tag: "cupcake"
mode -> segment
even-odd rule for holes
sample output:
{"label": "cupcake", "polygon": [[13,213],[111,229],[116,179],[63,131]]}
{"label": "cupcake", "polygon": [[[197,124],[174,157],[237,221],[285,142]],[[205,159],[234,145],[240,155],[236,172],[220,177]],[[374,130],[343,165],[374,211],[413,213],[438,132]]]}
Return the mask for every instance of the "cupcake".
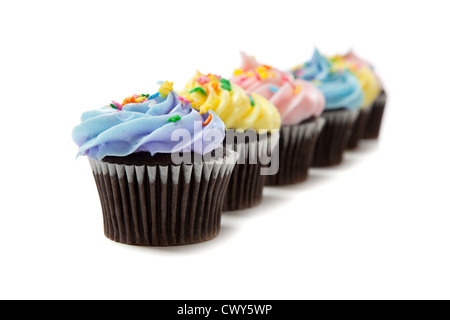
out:
{"label": "cupcake", "polygon": [[333,68],[330,61],[315,50],[312,59],[304,64],[293,69],[293,74],[295,78],[309,81],[315,85],[323,92],[326,101],[325,110],[322,115],[326,121],[324,128],[319,136],[313,158],[312,165],[317,167],[337,165],[342,162],[343,154],[349,139],[353,125],[358,116],[364,98],[361,86],[356,76],[347,70],[337,70]]}
{"label": "cupcake", "polygon": [[317,139],[324,125],[324,119],[320,117],[325,107],[325,98],[321,91],[314,85],[302,79],[294,80],[291,74],[283,72],[270,66],[259,63],[256,59],[241,52],[242,58],[242,67],[234,71],[234,76],[229,80],[241,87],[248,93],[258,94],[267,99],[277,107],[281,117],[279,169],[278,174],[267,176],[266,185],[285,185],[304,181],[307,177]]}
{"label": "cupcake", "polygon": [[[379,92],[374,101],[371,108],[365,127],[363,137],[365,139],[377,139],[379,135],[383,116],[386,103],[387,97],[386,93],[379,78],[377,76],[377,84],[379,87]],[[370,68],[373,73],[373,66],[364,60],[355,55],[353,51],[351,51],[343,57],[345,60],[356,63],[357,66],[362,67],[366,67]]]}
{"label": "cupcake", "polygon": [[361,85],[363,91],[364,99],[360,109],[360,112],[353,126],[347,146],[348,149],[356,149],[359,140],[363,138],[368,120],[370,116],[373,104],[380,94],[381,92],[381,84],[369,66],[351,59],[347,59],[343,56],[335,56],[329,59],[338,71],[342,71],[348,69],[357,77]]}
{"label": "cupcake", "polygon": [[270,156],[277,155],[278,151],[271,152],[272,147],[278,145],[279,136],[278,132],[281,120],[278,111],[271,103],[261,96],[254,93],[248,94],[240,87],[219,76],[210,74],[205,75],[198,72],[188,83],[185,88],[180,94],[187,99],[202,112],[214,111],[225,123],[226,133],[226,145],[239,153],[239,159],[231,178],[225,197],[224,210],[228,211],[245,209],[253,207],[261,202],[263,189],[267,174],[272,174],[278,169],[273,166],[267,167],[270,161]]}
{"label": "cupcake", "polygon": [[114,102],[100,109],[86,112],[81,116],[81,123],[73,129],[73,139],[79,147],[79,155],[87,156],[90,162],[99,193],[103,214],[105,236],[123,244],[150,246],[168,246],[192,244],[210,240],[219,234],[224,195],[237,157],[234,152],[223,148],[225,133],[224,122],[213,112],[206,112],[202,114],[187,101],[180,98],[172,89],[172,84],[166,81],[155,94],[134,95],[125,99],[122,103]]}

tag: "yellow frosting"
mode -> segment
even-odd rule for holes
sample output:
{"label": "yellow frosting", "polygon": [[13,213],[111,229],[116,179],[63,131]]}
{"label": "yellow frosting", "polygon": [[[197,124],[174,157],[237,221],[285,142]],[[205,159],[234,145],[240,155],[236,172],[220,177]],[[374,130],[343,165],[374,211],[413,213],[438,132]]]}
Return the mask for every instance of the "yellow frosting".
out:
{"label": "yellow frosting", "polygon": [[216,75],[204,75],[197,71],[197,73],[187,84],[184,90],[180,92],[180,95],[190,100],[194,108],[198,108],[202,114],[211,110],[221,118],[225,124],[226,129],[240,129],[244,130],[253,129],[257,131],[279,129],[281,124],[281,118],[278,111],[274,105],[260,95],[256,94],[247,95],[242,88],[225,80],[220,80]]}
{"label": "yellow frosting", "polygon": [[379,95],[382,89],[381,84],[379,80],[374,73],[370,67],[365,65],[360,65],[355,62],[346,60],[340,56],[336,56],[330,59],[330,60],[336,69],[348,69],[355,74],[359,81],[361,85],[363,91],[364,97],[362,108],[365,108],[371,105]]}

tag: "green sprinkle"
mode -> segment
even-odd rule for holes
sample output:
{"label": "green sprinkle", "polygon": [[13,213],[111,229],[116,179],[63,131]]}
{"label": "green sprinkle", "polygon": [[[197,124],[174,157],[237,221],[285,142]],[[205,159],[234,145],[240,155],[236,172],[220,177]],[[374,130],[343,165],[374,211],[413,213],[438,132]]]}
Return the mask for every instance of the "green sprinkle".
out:
{"label": "green sprinkle", "polygon": [[115,105],[111,103],[110,106],[115,109],[118,109]]}
{"label": "green sprinkle", "polygon": [[231,91],[231,83],[226,79],[222,78],[220,81],[221,85],[220,87],[225,90],[230,91]]}
{"label": "green sprinkle", "polygon": [[224,78],[221,78],[220,82],[225,85],[226,85],[230,86],[231,84],[229,83],[231,82]]}
{"label": "green sprinkle", "polygon": [[167,120],[169,122],[176,122],[182,119],[181,118],[179,115],[176,115],[172,117]]}
{"label": "green sprinkle", "polygon": [[192,89],[189,93],[192,93],[197,91],[206,96],[207,94],[205,90],[201,87],[196,87]]}
{"label": "green sprinkle", "polygon": [[255,105],[255,103],[251,95],[248,95],[250,99],[251,105],[253,108]]}

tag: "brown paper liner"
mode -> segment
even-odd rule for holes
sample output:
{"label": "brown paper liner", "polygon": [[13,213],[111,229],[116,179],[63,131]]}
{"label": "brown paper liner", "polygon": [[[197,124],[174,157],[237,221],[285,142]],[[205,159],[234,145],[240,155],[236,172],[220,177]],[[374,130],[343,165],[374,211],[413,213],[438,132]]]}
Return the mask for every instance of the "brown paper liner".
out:
{"label": "brown paper liner", "polygon": [[348,142],[353,124],[358,116],[360,110],[354,110],[341,109],[326,111],[321,115],[326,121],[323,129],[321,132],[317,141],[312,163],[312,167],[320,167],[337,165],[341,163],[343,158],[343,154]]}
{"label": "brown paper liner", "polygon": [[356,149],[358,145],[359,140],[363,138],[368,120],[371,113],[372,106],[368,107],[360,110],[360,112],[351,129],[351,131],[349,139],[347,145],[347,149]]}
{"label": "brown paper liner", "polygon": [[[227,148],[230,148],[238,153],[240,158],[243,157],[245,161],[238,161],[231,176],[227,191],[226,190],[224,205],[224,211],[233,211],[251,208],[257,205],[262,201],[263,189],[267,177],[261,174],[262,165],[259,156],[257,158],[257,163],[253,164],[249,163],[249,154],[257,152],[260,155],[262,148],[268,149],[268,139],[260,136],[257,141],[256,141],[241,143],[227,144]],[[229,133],[233,132],[233,130],[227,130],[227,138],[225,142],[230,142]]]}
{"label": "brown paper liner", "polygon": [[363,137],[365,139],[378,139],[380,131],[387,98],[386,92],[383,90],[375,101],[372,107],[368,120],[366,124],[365,131]]}
{"label": "brown paper liner", "polygon": [[219,234],[224,195],[226,189],[237,158],[236,153],[232,152],[225,159],[193,165],[140,166],[116,164],[90,159],[90,162],[99,193],[102,208],[105,234],[109,239],[126,244],[148,246],[171,246],[192,244],[206,241],[214,238]]}
{"label": "brown paper liner", "polygon": [[279,154],[279,169],[278,174],[267,176],[266,181],[266,185],[287,185],[301,182],[307,179],[309,167],[311,166],[312,159],[317,140],[326,120],[322,118],[317,119],[304,123],[288,126],[282,126],[280,133]]}

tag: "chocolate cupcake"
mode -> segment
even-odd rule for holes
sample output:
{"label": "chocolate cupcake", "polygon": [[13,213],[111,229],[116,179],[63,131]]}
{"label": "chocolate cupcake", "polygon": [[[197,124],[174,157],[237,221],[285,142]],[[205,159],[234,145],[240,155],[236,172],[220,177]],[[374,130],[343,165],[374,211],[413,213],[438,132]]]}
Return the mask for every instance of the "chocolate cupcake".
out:
{"label": "chocolate cupcake", "polygon": [[323,127],[325,121],[320,116],[324,110],[325,98],[321,91],[312,84],[304,80],[298,79],[294,80],[292,75],[267,65],[259,63],[256,59],[241,52],[242,58],[242,64],[240,69],[235,70],[234,75],[230,80],[241,87],[249,93],[256,93],[267,99],[277,107],[281,117],[281,123],[279,151],[279,169],[276,174],[267,176],[266,185],[286,185],[301,182],[307,179],[308,173],[317,139]]}
{"label": "chocolate cupcake", "polygon": [[293,69],[293,75],[298,79],[303,79],[309,81],[318,87],[324,94],[326,101],[325,110],[322,115],[326,120],[325,125],[318,139],[312,162],[312,166],[318,167],[338,165],[342,162],[344,150],[346,149],[354,124],[359,115],[361,106],[364,98],[361,86],[356,76],[347,70],[335,70],[328,59],[321,55],[318,50],[315,50],[312,59],[304,64]]}
{"label": "chocolate cupcake", "polygon": [[[372,104],[364,130],[363,135],[363,139],[377,139],[379,136],[382,121],[386,103],[387,95],[378,76],[376,76],[376,81],[374,81],[376,86],[377,91],[373,93],[377,93]],[[355,55],[353,51],[351,51],[343,57],[344,59],[353,63],[360,68],[369,68],[374,74],[374,67],[369,63]]]}
{"label": "chocolate cupcake", "polygon": [[[226,146],[238,152],[239,159],[231,178],[225,197],[224,210],[228,211],[244,209],[253,207],[261,202],[266,175],[272,173],[273,166],[265,167],[269,165],[272,148],[278,145],[280,122],[280,116],[276,108],[269,101],[257,94],[247,95],[243,89],[231,83],[222,77],[210,74],[206,75],[198,73],[190,80],[181,94],[202,112],[213,111],[224,121],[227,130],[226,139]],[[278,155],[277,150],[273,154]]]}
{"label": "chocolate cupcake", "polygon": [[364,99],[360,109],[360,113],[353,126],[352,131],[347,146],[350,149],[354,149],[358,146],[358,141],[364,137],[372,111],[374,105],[381,92],[381,85],[379,80],[369,66],[361,61],[354,59],[355,55],[340,56],[335,56],[330,59],[334,67],[339,71],[348,70],[354,74],[358,79],[361,85],[363,91]]}
{"label": "chocolate cupcake", "polygon": [[219,234],[224,195],[237,158],[234,152],[223,148],[225,130],[223,122],[212,112],[202,114],[193,108],[189,102],[179,100],[178,95],[172,91],[172,83],[165,82],[157,93],[151,96],[147,94],[137,95],[127,98],[121,104],[113,101],[110,105],[98,110],[86,112],[82,115],[81,122],[73,131],[73,139],[80,148],[79,155],[86,155],[89,159],[97,186],[103,213],[104,229],[105,235],[112,240],[125,244],[149,246],[168,246],[192,244],[210,240]]}

